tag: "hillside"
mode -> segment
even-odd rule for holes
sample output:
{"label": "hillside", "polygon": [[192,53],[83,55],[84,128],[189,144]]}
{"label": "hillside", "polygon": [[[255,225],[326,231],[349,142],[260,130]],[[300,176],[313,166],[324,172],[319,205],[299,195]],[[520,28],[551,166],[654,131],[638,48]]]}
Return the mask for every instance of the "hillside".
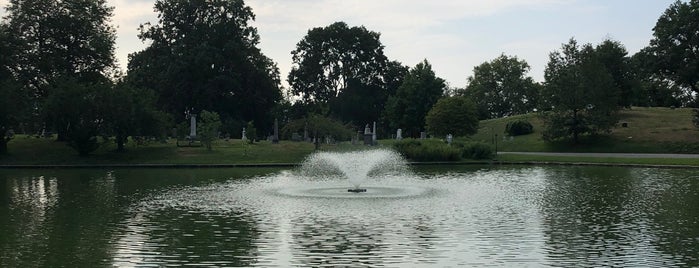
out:
{"label": "hillside", "polygon": [[[584,138],[581,143],[576,145],[569,142],[546,143],[541,139],[542,123],[537,114],[531,114],[521,115],[504,118],[481,121],[479,132],[471,139],[491,143],[493,143],[496,134],[498,151],[549,151],[572,152],[628,152],[651,153],[699,153],[699,129],[693,126],[691,119],[693,109],[685,108],[680,109],[660,108],[634,107],[620,111],[621,119],[610,135]],[[534,127],[534,133],[528,135],[513,137],[503,137],[506,123],[518,119],[528,120]],[[622,127],[622,122],[627,124],[627,127]]]}

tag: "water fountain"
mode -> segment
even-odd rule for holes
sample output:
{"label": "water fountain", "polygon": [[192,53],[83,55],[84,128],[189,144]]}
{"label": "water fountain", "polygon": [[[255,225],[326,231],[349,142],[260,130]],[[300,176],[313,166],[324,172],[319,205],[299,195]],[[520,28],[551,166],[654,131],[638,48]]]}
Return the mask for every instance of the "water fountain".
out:
{"label": "water fountain", "polygon": [[352,187],[346,191],[356,193],[367,192],[366,188],[360,187],[368,178],[396,174],[404,174],[407,170],[407,162],[397,153],[393,151],[385,149],[376,149],[372,150],[347,152],[322,152],[311,155],[304,163],[300,173],[310,177],[345,177]]}

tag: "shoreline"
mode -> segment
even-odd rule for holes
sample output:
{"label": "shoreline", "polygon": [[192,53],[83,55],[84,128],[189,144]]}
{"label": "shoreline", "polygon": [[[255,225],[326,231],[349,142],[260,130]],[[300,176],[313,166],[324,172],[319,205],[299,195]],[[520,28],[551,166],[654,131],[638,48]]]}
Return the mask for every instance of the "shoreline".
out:
{"label": "shoreline", "polygon": [[[247,163],[245,164],[36,164],[0,165],[0,169],[95,169],[118,168],[126,168],[167,169],[185,169],[208,168],[289,168],[301,166],[303,163]],[[409,162],[408,164],[412,166],[456,166],[461,165],[465,166],[474,165],[481,165],[485,166],[492,165],[498,165],[502,166],[509,165],[517,166],[515,165],[534,166],[538,165],[549,166],[589,166],[612,167],[627,167],[650,168],[677,169],[699,169],[699,166],[689,165],[636,164],[628,163],[604,163],[582,162],[566,162],[544,161],[503,161],[493,160],[491,161],[449,162]]]}

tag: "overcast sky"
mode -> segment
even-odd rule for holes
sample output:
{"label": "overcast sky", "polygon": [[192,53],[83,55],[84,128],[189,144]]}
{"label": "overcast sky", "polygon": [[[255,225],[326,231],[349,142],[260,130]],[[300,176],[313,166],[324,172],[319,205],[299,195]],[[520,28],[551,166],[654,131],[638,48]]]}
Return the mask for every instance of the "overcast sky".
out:
{"label": "overcast sky", "polygon": [[[310,28],[326,26],[337,21],[344,21],[351,26],[364,25],[367,29],[381,33],[381,40],[388,58],[412,67],[425,58],[432,64],[437,75],[447,80],[451,87],[464,87],[475,66],[493,59],[503,53],[526,60],[531,66],[530,75],[537,81],[543,81],[543,73],[549,54],[573,37],[580,43],[598,43],[608,38],[620,41],[631,55],[647,45],[652,36],[652,29],[659,17],[674,0],[430,0],[246,0],[246,4],[252,7],[257,20],[252,23],[258,30],[261,37],[260,47],[265,55],[272,58],[279,66],[284,84],[291,66],[291,52]],[[153,9],[154,0],[108,0],[109,4],[115,6],[113,24],[117,26],[116,55],[122,69],[126,68],[128,54],[141,50],[146,46],[136,37],[139,24],[157,19]],[[10,0],[0,0],[0,5],[5,7]]]}

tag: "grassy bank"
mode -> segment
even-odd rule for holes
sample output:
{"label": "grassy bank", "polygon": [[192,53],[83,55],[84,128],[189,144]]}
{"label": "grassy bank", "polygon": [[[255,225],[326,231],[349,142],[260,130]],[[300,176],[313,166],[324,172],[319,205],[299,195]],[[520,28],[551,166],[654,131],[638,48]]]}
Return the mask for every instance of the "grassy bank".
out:
{"label": "grassy bank", "polygon": [[114,143],[107,143],[87,157],[81,157],[64,143],[48,139],[19,136],[9,142],[9,154],[0,156],[0,164],[94,164],[207,164],[258,163],[299,163],[314,150],[313,145],[308,143],[282,141],[279,145],[268,142],[260,142],[253,144],[248,144],[238,140],[220,140],[215,142],[213,150],[209,151],[202,147],[178,147],[175,140],[170,140],[166,143],[152,142],[143,145],[135,146],[132,141],[126,145],[127,152],[115,152],[116,147]]}
{"label": "grassy bank", "polygon": [[[699,153],[699,130],[691,123],[691,109],[650,108],[636,107],[620,111],[621,122],[612,130],[610,135],[594,137],[585,137],[580,144],[573,144],[569,142],[560,142],[548,143],[542,140],[543,123],[536,114],[531,114],[481,121],[479,132],[470,139],[494,144],[497,135],[498,151],[547,152],[597,152],[620,153]],[[534,127],[534,133],[511,138],[505,136],[504,131],[507,123],[518,119],[529,121]],[[626,123],[627,127],[622,127],[622,123]]]}

